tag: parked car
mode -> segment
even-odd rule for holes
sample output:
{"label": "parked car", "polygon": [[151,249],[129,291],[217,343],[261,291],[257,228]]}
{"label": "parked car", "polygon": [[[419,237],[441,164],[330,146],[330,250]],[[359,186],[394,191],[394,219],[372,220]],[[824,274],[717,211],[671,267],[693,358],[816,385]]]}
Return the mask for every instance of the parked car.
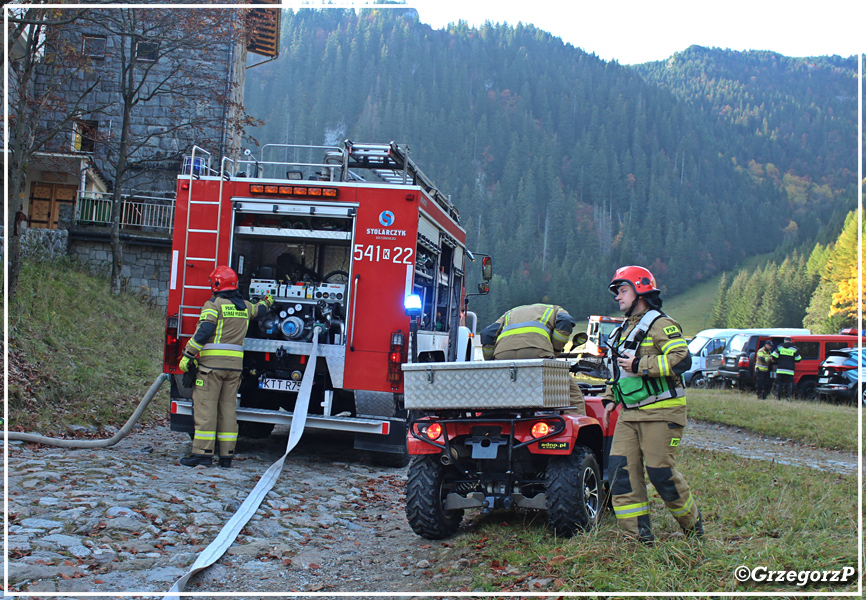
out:
{"label": "parked car", "polygon": [[[821,364],[815,391],[819,398],[824,398],[839,403],[854,403],[858,397],[858,381],[866,381],[866,349],[848,348],[846,349],[829,351],[826,358]],[[866,389],[862,389],[860,398],[862,403],[866,404]]]}
{"label": "parked car", "polygon": [[723,386],[733,386],[741,389],[751,387],[753,383],[754,356],[757,350],[759,337],[763,336],[763,340],[770,336],[775,341],[774,346],[782,342],[783,338],[787,336],[810,334],[810,330],[799,328],[766,328],[762,329],[744,329],[730,338],[722,354],[723,358],[719,366],[716,375]]}
{"label": "parked car", "polygon": [[[686,386],[701,388],[707,387],[707,381],[709,372],[708,363],[713,357],[722,355],[729,339],[734,335],[742,331],[741,329],[708,329],[700,332],[690,340],[688,346],[692,361],[690,369],[682,374]],[[718,364],[712,370],[718,369]]]}
{"label": "parked car", "polygon": [[852,329],[851,333],[832,335],[762,334],[758,333],[748,334],[738,334],[732,337],[724,354],[724,361],[719,370],[720,375],[741,389],[752,387],[754,379],[754,367],[756,350],[769,338],[774,348],[782,343],[785,337],[791,337],[802,358],[796,365],[794,377],[795,394],[801,398],[813,400],[816,396],[816,385],[821,364],[831,351],[855,347],[861,339]]}

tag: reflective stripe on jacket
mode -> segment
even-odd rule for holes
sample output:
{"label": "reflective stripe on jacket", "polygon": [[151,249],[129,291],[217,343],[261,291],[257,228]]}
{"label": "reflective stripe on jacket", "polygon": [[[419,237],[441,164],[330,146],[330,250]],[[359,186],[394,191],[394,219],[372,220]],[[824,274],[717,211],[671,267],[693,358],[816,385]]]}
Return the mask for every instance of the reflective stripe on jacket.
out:
{"label": "reflective stripe on jacket", "polygon": [[202,309],[196,331],[197,334],[205,326],[205,331],[212,329],[213,333],[201,344],[201,335],[194,335],[185,348],[184,353],[190,356],[199,356],[199,366],[214,369],[241,370],[243,363],[243,345],[250,320],[262,318],[267,312],[267,307],[262,301],[254,305],[248,301],[244,301],[244,309],[239,309],[231,299],[215,296],[206,302]]}
{"label": "reflective stripe on jacket", "polygon": [[[663,314],[652,322],[643,338],[636,347],[635,356],[639,358],[636,375],[649,379],[665,378],[667,381],[665,386],[657,386],[664,390],[650,402],[643,405],[636,409],[624,410],[619,417],[626,420],[669,420],[685,427],[685,417],[686,397],[681,375],[691,366],[691,356],[678,322]],[[624,342],[646,313],[629,316],[619,340]],[[606,399],[614,400],[612,391],[609,386],[605,395]],[[677,414],[671,414],[671,409],[678,409]]]}
{"label": "reflective stripe on jacket", "polygon": [[576,323],[569,313],[559,306],[546,304],[534,304],[516,307],[508,311],[496,321],[481,331],[480,336],[485,359],[495,358],[496,354],[506,351],[530,348],[538,349],[540,354],[552,356],[562,351]]}
{"label": "reflective stripe on jacket", "polygon": [[776,375],[794,375],[795,367],[796,363],[800,361],[801,357],[797,348],[792,344],[788,343],[784,343],[776,348],[771,355],[777,364],[776,371]]}

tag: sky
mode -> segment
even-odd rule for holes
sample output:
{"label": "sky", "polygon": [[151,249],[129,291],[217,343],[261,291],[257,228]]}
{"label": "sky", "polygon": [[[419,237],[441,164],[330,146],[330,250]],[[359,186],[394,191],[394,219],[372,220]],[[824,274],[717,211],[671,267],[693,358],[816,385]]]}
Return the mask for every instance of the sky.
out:
{"label": "sky", "polygon": [[472,25],[480,25],[485,22],[530,23],[603,60],[629,64],[662,60],[694,44],[736,50],[770,50],[789,56],[841,55],[848,56],[866,52],[866,34],[857,30],[866,20],[866,4],[863,0],[827,1],[726,0],[722,2],[701,0],[534,0],[530,2],[501,0],[407,0],[407,4],[417,8],[421,21],[437,29],[462,19]]}

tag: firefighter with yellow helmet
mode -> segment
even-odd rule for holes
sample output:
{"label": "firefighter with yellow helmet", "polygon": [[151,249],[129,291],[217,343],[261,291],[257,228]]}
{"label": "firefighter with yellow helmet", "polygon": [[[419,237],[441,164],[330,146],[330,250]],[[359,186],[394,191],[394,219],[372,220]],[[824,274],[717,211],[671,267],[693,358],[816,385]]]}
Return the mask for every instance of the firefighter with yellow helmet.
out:
{"label": "firefighter with yellow helmet", "polygon": [[[483,356],[485,360],[515,360],[541,358],[555,358],[557,354],[561,353],[575,325],[573,317],[564,309],[556,305],[546,304],[533,304],[516,307],[510,310],[480,332]],[[569,402],[572,407],[567,412],[585,414],[585,404],[582,392],[574,377],[569,376]]]}
{"label": "firefighter with yellow helmet", "polygon": [[238,434],[236,415],[237,391],[240,385],[243,360],[243,345],[250,320],[263,318],[274,303],[269,295],[255,305],[243,299],[238,289],[238,276],[234,270],[226,266],[217,266],[210,275],[209,279],[213,295],[204,305],[194,334],[185,347],[179,365],[182,372],[198,369],[193,392],[194,422],[195,430],[191,454],[179,462],[186,466],[211,465],[217,441],[219,443],[219,467],[231,467]]}
{"label": "firefighter with yellow helmet", "polygon": [[609,462],[612,502],[617,522],[628,536],[650,544],[654,539],[650,519],[650,503],[648,499],[644,471],[685,534],[703,536],[703,527],[701,514],[685,479],[675,468],[675,456],[686,422],[686,401],[682,373],[690,367],[691,359],[680,325],[660,310],[662,303],[655,279],[650,271],[640,266],[625,266],[616,271],[609,288],[627,318],[626,322],[611,334],[609,342],[615,348],[610,365],[614,377],[605,395],[604,426],[608,426],[611,412],[622,405],[614,433]]}

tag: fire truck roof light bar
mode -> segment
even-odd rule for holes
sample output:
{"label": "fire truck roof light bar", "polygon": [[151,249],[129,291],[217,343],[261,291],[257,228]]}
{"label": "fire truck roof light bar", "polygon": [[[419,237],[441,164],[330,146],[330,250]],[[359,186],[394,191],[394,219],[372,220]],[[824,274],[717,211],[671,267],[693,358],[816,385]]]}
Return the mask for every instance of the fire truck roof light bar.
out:
{"label": "fire truck roof light bar", "polygon": [[301,197],[322,197],[335,199],[339,197],[339,188],[294,185],[258,184],[250,184],[249,188],[250,194],[259,194]]}

